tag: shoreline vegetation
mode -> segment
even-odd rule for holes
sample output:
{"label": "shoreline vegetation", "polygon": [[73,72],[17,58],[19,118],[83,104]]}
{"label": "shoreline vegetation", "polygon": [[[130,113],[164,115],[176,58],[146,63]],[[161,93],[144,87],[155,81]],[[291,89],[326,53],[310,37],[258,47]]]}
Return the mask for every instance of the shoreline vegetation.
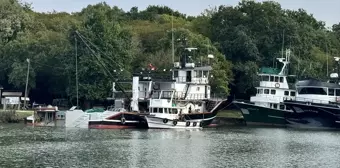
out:
{"label": "shoreline vegetation", "polygon": [[0,110],[0,123],[17,123],[22,121],[29,116],[33,115],[33,111],[28,111],[30,110],[25,111],[21,110]]}
{"label": "shoreline vegetation", "polygon": [[[165,6],[150,6],[143,10],[133,7],[129,11],[125,11],[116,6],[110,6],[105,3],[89,5],[78,12],[71,13],[59,12],[40,13],[33,10],[30,4],[22,3],[18,0],[0,0],[0,71],[0,85],[6,90],[25,91],[27,68],[28,64],[26,60],[29,59],[28,94],[31,101],[40,104],[51,104],[54,99],[67,99],[70,105],[76,104],[76,55],[78,60],[79,92],[79,104],[84,109],[88,109],[111,96],[112,82],[116,79],[130,79],[133,73],[146,71],[148,64],[153,64],[158,72],[169,73],[173,64],[172,55],[172,34],[176,40],[186,36],[188,45],[198,48],[197,54],[192,59],[199,64],[211,64],[213,69],[210,81],[212,94],[221,94],[238,99],[249,99],[249,95],[253,95],[257,92],[254,88],[258,83],[257,69],[264,66],[276,68],[275,59],[282,56],[286,48],[291,49],[292,54],[289,74],[296,75],[298,79],[311,78],[325,80],[330,72],[337,68],[332,58],[340,55],[340,23],[328,28],[323,21],[316,20],[313,15],[302,9],[295,10],[283,9],[279,3],[270,1],[258,2],[247,0],[241,0],[238,5],[213,7],[205,10],[198,16],[188,16]],[[81,40],[75,37],[76,30],[94,44],[99,51],[90,51]],[[175,41],[175,61],[179,60],[183,46]],[[106,74],[102,67],[112,70],[112,75]],[[96,60],[92,55],[97,54],[101,60]],[[208,54],[214,55],[213,59],[208,59]],[[126,90],[130,90],[131,86],[124,86]]]}

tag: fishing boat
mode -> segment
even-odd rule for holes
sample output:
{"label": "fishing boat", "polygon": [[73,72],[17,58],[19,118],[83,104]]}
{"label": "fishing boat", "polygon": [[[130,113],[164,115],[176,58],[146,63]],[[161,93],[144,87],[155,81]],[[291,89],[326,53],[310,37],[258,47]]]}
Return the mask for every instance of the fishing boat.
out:
{"label": "fishing boat", "polygon": [[[66,112],[66,127],[101,128],[201,128],[206,125],[209,125],[216,116],[220,105],[226,100],[218,99],[212,99],[210,95],[211,89],[209,83],[209,77],[212,67],[207,65],[196,66],[192,59],[191,52],[198,49],[183,47],[184,49],[180,62],[174,62],[174,69],[168,70],[164,69],[162,72],[156,72],[156,67],[149,63],[149,70],[138,72],[133,75],[132,81],[124,81],[132,84],[132,95],[130,96],[126,90],[121,86],[124,82],[116,80],[113,84],[114,99],[118,101],[115,102],[115,108],[99,113],[87,113],[80,110],[71,110]],[[85,37],[76,32],[83,42],[90,46]],[[123,93],[123,97],[116,96],[118,92]],[[94,54],[94,55],[100,62],[101,58]],[[105,71],[109,74],[114,77],[110,71]],[[212,58],[212,55],[208,55],[208,58]],[[114,90],[118,87],[119,91]]]}
{"label": "fishing boat", "polygon": [[274,68],[263,67],[258,74],[260,80],[259,87],[256,87],[257,91],[256,95],[251,97],[249,101],[242,100],[238,100],[232,101],[240,110],[247,125],[258,125],[281,126],[286,126],[286,121],[285,117],[287,113],[292,113],[292,110],[283,103],[284,100],[294,99],[296,95],[296,91],[291,87],[290,82],[295,76],[288,76],[288,67],[290,56],[290,49],[286,50],[286,54],[285,58],[277,58],[278,62],[283,64],[281,70]]}
{"label": "fishing boat", "polygon": [[135,78],[136,81],[140,80],[138,89],[146,91],[143,96],[148,99],[148,109],[149,115],[145,116],[149,128],[177,128],[194,129],[201,128],[210,124],[216,116],[221,106],[227,100],[212,98],[211,95],[211,88],[209,84],[209,77],[212,67],[208,65],[206,66],[197,66],[192,60],[192,52],[198,48],[184,48],[184,53],[181,57],[181,62],[175,62],[171,74],[173,75],[168,78],[158,78],[149,76],[143,76]]}

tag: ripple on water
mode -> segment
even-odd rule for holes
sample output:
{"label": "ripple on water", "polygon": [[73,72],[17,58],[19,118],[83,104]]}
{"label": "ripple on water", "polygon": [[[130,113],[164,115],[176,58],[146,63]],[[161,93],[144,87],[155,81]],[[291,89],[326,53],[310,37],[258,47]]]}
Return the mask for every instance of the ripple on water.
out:
{"label": "ripple on water", "polygon": [[338,167],[340,150],[340,133],[325,131],[304,131],[289,129],[267,128],[233,128],[194,130],[101,130],[75,129],[49,128],[36,128],[13,125],[3,125],[0,130],[0,167],[97,167],[194,167],[311,167]]}

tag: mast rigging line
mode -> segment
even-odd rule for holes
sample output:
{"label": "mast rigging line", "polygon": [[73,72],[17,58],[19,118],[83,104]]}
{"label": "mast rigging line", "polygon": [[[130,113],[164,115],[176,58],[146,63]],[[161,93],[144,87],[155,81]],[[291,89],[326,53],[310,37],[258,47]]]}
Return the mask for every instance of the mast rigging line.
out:
{"label": "mast rigging line", "polygon": [[[106,55],[103,51],[98,48],[98,47],[85,37],[77,31],[76,32],[79,36],[85,40],[90,44],[99,52],[104,55]],[[119,69],[124,69],[121,67],[125,67],[124,66],[118,63],[116,63],[118,62],[112,59],[110,58],[112,57],[107,57],[108,59],[114,62],[115,62]],[[92,50],[91,47],[90,49]]]}
{"label": "mast rigging line", "polygon": [[[106,54],[102,52],[99,48],[92,43],[86,38],[77,31],[75,31],[75,33],[90,51],[93,56],[95,56],[95,57],[99,63],[103,67],[104,71],[105,69],[104,74],[107,76],[113,77],[117,87],[123,93],[126,98],[130,100],[130,96],[126,93],[121,85],[118,81],[117,77],[114,76],[107,67],[100,57],[89,45],[90,44],[101,53],[104,55],[106,55]],[[121,70],[121,65],[119,65],[116,61],[116,63]]]}

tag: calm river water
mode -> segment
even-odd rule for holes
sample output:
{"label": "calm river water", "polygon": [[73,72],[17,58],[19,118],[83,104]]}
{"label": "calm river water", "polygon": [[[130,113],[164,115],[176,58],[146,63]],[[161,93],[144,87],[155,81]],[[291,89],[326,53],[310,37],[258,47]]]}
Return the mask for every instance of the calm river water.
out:
{"label": "calm river water", "polygon": [[206,129],[194,131],[176,130],[98,130],[51,128],[35,128],[11,124],[13,125],[0,125],[0,167],[8,168],[21,167],[41,167],[45,168],[64,167],[96,167],[100,168],[111,167],[143,167],[148,168],[153,167],[157,168],[166,167],[191,167],[195,168],[204,167],[210,168],[219,167],[334,167],[340,167],[340,132],[320,131],[312,131],[275,128],[259,128],[235,127],[212,129]]}

